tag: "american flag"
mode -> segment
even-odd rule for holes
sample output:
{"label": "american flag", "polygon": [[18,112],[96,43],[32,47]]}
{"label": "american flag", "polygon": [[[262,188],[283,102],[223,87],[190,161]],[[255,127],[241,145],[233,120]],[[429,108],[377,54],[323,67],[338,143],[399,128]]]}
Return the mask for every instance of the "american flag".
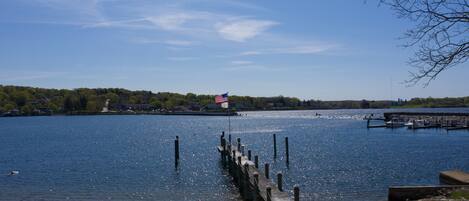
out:
{"label": "american flag", "polygon": [[215,98],[216,105],[217,104],[219,104],[223,103],[228,102],[228,93],[225,93],[221,95],[217,95]]}

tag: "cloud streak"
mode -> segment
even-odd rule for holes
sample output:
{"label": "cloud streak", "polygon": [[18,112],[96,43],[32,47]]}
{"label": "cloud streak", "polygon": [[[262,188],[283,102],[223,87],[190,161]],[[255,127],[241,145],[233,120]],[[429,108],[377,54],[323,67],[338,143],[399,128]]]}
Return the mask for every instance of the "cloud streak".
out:
{"label": "cloud streak", "polygon": [[317,54],[331,50],[337,47],[337,45],[309,45],[307,46],[297,46],[278,48],[274,48],[258,50],[246,51],[241,53],[240,55],[243,56],[264,55],[269,54]]}
{"label": "cloud streak", "polygon": [[237,20],[224,23],[218,23],[216,26],[217,31],[220,36],[225,39],[237,42],[244,42],[249,39],[253,38],[261,34],[273,26],[278,24],[277,22],[266,20],[254,20],[250,19],[246,20],[245,19],[241,20]]}
{"label": "cloud streak", "polygon": [[185,47],[192,46],[197,44],[199,43],[195,41],[185,40],[155,40],[144,38],[138,38],[130,40],[131,42],[141,44],[152,44],[156,43],[159,44],[163,44],[171,46],[180,46]]}
{"label": "cloud streak", "polygon": [[251,61],[237,60],[233,61],[231,61],[231,64],[236,65],[244,65],[253,64],[253,62]]}
{"label": "cloud streak", "polygon": [[268,67],[261,65],[257,65],[253,64],[251,65],[243,65],[231,66],[223,68],[222,69],[222,70],[227,71],[280,71],[284,69]]}
{"label": "cloud streak", "polygon": [[168,60],[175,61],[187,61],[200,59],[197,57],[168,57]]}

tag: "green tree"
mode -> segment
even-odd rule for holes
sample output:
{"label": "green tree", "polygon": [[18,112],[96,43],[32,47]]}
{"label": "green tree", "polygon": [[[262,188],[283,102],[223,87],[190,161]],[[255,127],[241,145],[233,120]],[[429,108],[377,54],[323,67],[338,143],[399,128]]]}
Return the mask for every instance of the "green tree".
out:
{"label": "green tree", "polygon": [[22,111],[20,112],[24,115],[31,115],[33,111],[33,107],[29,104],[25,104],[27,105],[22,106],[20,111]]}
{"label": "green tree", "polygon": [[150,99],[150,103],[153,107],[158,108],[158,109],[163,107],[163,103],[155,97],[153,97]]}
{"label": "green tree", "polygon": [[10,102],[6,103],[3,107],[5,111],[9,111],[15,109],[16,109],[17,106],[16,105],[14,102]]}
{"label": "green tree", "polygon": [[88,103],[87,101],[86,110],[88,112],[98,112],[100,111],[95,101],[89,101]]}

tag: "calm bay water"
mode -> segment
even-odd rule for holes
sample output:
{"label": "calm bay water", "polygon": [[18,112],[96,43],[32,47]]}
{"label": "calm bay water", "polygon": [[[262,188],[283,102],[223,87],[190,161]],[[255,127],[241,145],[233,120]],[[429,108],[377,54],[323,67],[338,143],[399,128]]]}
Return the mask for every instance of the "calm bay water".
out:
{"label": "calm bay water", "polygon": [[[227,130],[227,117],[169,116],[55,116],[41,117],[0,118],[0,200],[239,200],[238,194],[229,177],[221,168],[215,147],[219,142],[219,135],[222,130]],[[255,155],[259,155],[261,163],[271,163],[272,172],[284,171],[286,189],[291,190],[294,184],[300,184],[302,200],[386,200],[388,185],[415,185],[438,184],[438,172],[451,169],[469,170],[469,131],[453,131],[448,133],[444,130],[434,129],[412,131],[405,129],[366,129],[366,122],[361,120],[364,115],[372,113],[379,114],[386,110],[329,110],[318,111],[245,112],[243,116],[231,118],[233,139],[239,137]],[[181,160],[179,169],[175,169],[173,158],[173,140],[177,134],[181,140]],[[283,139],[288,136],[290,143],[290,166],[285,165]],[[272,133],[278,133],[279,158],[273,159]],[[12,170],[20,170],[20,175],[6,176]],[[454,111],[469,112],[467,109],[449,109]],[[448,109],[432,109],[431,111],[443,111]],[[323,116],[316,117],[316,112]]]}

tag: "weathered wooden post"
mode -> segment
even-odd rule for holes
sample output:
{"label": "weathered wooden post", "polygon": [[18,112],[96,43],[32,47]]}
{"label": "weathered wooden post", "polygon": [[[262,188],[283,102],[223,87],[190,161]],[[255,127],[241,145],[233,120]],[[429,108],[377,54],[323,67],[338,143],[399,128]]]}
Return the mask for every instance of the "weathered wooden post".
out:
{"label": "weathered wooden post", "polygon": [[246,162],[243,166],[244,173],[243,177],[244,175],[243,181],[244,179],[243,185],[244,183],[244,197],[249,199],[250,195],[250,185],[249,170],[249,166]]}
{"label": "weathered wooden post", "polygon": [[231,172],[232,170],[231,174],[232,174],[234,179],[236,180],[236,173],[237,169],[236,162],[237,159],[235,155],[235,151],[233,149],[232,153],[232,157],[231,155],[232,159],[232,167],[230,168],[232,168]]}
{"label": "weathered wooden post", "polygon": [[294,188],[294,201],[299,201],[299,196],[300,190],[298,185],[295,185]]}
{"label": "weathered wooden post", "polygon": [[244,156],[245,156],[245,145],[241,145],[241,155]]}
{"label": "weathered wooden post", "polygon": [[248,150],[248,160],[251,160],[251,150]]}
{"label": "weathered wooden post", "polygon": [[226,168],[226,155],[227,151],[226,146],[226,141],[223,137],[222,139],[222,153],[221,151],[222,155],[222,163],[224,168]]}
{"label": "weathered wooden post", "polygon": [[285,146],[286,150],[285,148],[286,154],[286,162],[289,163],[289,148],[288,137],[285,137]]}
{"label": "weathered wooden post", "polygon": [[231,172],[231,165],[232,167],[231,162],[231,155],[230,157],[231,149],[231,144],[228,144],[227,146],[226,155],[227,159],[228,167],[229,172]]}
{"label": "weathered wooden post", "polygon": [[274,158],[278,157],[277,156],[277,152],[276,139],[276,134],[273,134],[273,138],[274,148]]}
{"label": "weathered wooden post", "polygon": [[254,155],[256,156],[254,157],[255,161],[254,160],[255,164],[255,168],[258,169],[259,168],[259,164],[258,155]]}
{"label": "weathered wooden post", "polygon": [[258,199],[258,194],[259,190],[258,192],[259,185],[258,187],[259,181],[259,176],[258,172],[254,172],[253,176],[254,178],[254,182],[253,193],[252,195],[253,201],[257,201]]}
{"label": "weathered wooden post", "polygon": [[283,176],[281,172],[278,172],[277,175],[277,183],[278,189],[279,191],[283,191],[283,187],[282,184],[283,180]]}
{"label": "weathered wooden post", "polygon": [[264,168],[265,166],[264,174],[265,172],[265,176],[268,180],[269,178],[269,164],[267,163],[266,162]]}
{"label": "weathered wooden post", "polygon": [[242,184],[243,180],[242,175],[242,171],[241,156],[238,156],[237,158],[238,162],[237,165],[238,163],[237,168],[237,176],[236,174],[238,183],[240,186],[240,188],[242,188]]}
{"label": "weathered wooden post", "polygon": [[176,136],[175,145],[175,165],[177,168],[179,161],[179,138],[180,137]]}
{"label": "weathered wooden post", "polygon": [[229,144],[233,143],[232,142],[231,138],[231,134],[228,135],[229,140]]}
{"label": "weathered wooden post", "polygon": [[224,145],[223,144],[224,134],[225,136],[224,131],[222,131],[222,133],[220,137],[220,146],[223,148]]}
{"label": "weathered wooden post", "polygon": [[239,138],[237,138],[237,150],[240,151],[241,149],[241,139]]}
{"label": "weathered wooden post", "polygon": [[271,201],[272,200],[271,197],[272,197],[271,188],[272,187],[268,186],[266,188],[266,198],[267,200],[265,201]]}

